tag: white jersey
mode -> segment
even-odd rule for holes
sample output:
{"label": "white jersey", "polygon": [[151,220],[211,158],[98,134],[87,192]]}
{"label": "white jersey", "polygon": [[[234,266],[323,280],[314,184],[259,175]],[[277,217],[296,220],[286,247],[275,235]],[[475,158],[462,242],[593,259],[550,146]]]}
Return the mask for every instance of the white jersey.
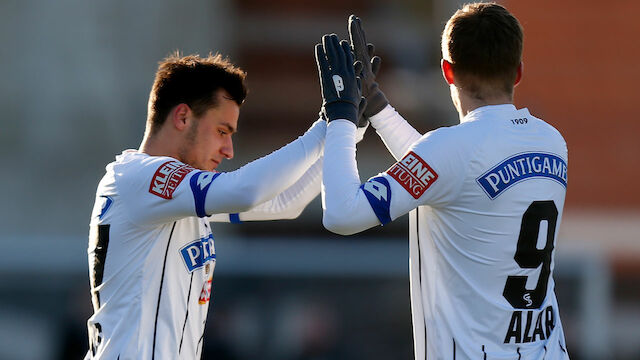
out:
{"label": "white jersey", "polygon": [[201,356],[204,330],[212,289],[212,279],[216,261],[216,254],[210,220],[224,221],[265,220],[295,217],[320,191],[321,157],[326,123],[319,120],[306,134],[276,152],[229,173],[200,171],[169,157],[150,156],[134,150],[125,151],[106,167],[106,173],[98,187],[91,219],[88,252],[90,282],[94,313],[88,321],[90,348],[84,359],[197,359]]}
{"label": "white jersey", "polygon": [[[215,251],[212,233],[207,219],[193,216],[153,225],[140,222],[138,211],[153,211],[154,203],[164,199],[158,196],[164,190],[165,201],[188,202],[192,196],[190,188],[182,186],[171,194],[169,185],[163,185],[153,173],[167,173],[167,178],[179,185],[194,169],[169,158],[153,157],[134,152],[125,153],[107,167],[107,173],[99,185],[90,228],[89,260],[94,314],[88,321],[91,344],[91,355],[101,359],[150,358],[199,358],[211,289],[212,276],[215,265]],[[144,187],[155,187],[161,191],[155,193]]]}
{"label": "white jersey", "polygon": [[[330,192],[339,182],[328,178],[328,164],[334,164],[341,151],[333,142],[347,142],[334,135],[333,123],[328,127],[325,155],[326,214],[325,225],[350,233],[372,225],[373,219],[384,224],[410,211],[410,268],[412,313],[416,359],[522,359],[568,359],[554,288],[553,273],[553,252],[564,205],[567,176],[567,147],[559,132],[524,109],[517,110],[513,105],[484,106],[468,113],[460,125],[435,130],[420,137],[391,107],[371,121],[399,161],[388,170],[363,184],[360,191],[337,195],[342,203],[349,198],[350,210],[360,214],[351,219],[352,224],[335,223],[341,205],[336,201],[331,212],[333,196]],[[336,125],[335,133],[345,133],[349,125],[344,122]]]}

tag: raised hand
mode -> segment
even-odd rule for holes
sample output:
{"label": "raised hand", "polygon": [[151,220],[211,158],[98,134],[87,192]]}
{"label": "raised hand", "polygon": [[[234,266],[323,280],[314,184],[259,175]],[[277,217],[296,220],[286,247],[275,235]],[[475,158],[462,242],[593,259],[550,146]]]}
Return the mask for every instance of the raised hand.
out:
{"label": "raised hand", "polygon": [[359,116],[359,108],[362,102],[360,79],[356,75],[356,69],[354,69],[354,62],[348,42],[344,40],[340,42],[335,34],[322,36],[322,44],[317,44],[315,48],[315,55],[318,68],[323,100],[323,112],[328,122],[338,119],[345,119],[350,121],[357,125]]}
{"label": "raised hand", "polygon": [[376,114],[386,107],[388,101],[385,95],[379,88],[376,77],[380,68],[381,58],[374,54],[374,45],[366,42],[365,32],[362,28],[361,20],[355,15],[350,15],[348,24],[351,47],[355,56],[355,60],[363,64],[362,72],[360,76],[362,80],[362,95],[366,98],[367,102],[363,115],[368,118]]}

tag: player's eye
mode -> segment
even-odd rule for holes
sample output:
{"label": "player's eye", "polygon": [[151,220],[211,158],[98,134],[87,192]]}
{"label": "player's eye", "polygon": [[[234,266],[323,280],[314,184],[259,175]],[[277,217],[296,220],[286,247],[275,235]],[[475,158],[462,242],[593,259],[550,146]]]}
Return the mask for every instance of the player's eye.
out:
{"label": "player's eye", "polygon": [[223,136],[229,134],[225,131],[220,129],[218,130],[219,134]]}

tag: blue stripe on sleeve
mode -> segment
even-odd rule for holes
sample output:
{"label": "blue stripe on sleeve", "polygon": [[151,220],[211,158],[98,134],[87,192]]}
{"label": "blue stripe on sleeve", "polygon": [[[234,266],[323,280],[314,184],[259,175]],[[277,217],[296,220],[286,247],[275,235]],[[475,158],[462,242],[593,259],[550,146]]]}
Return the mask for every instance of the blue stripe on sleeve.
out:
{"label": "blue stripe on sleeve", "polygon": [[360,186],[378,219],[383,226],[391,222],[390,212],[391,190],[389,183],[384,177],[375,177],[370,179]]}
{"label": "blue stripe on sleeve", "polygon": [[205,211],[205,207],[206,197],[208,190],[211,184],[221,173],[216,173],[204,171],[199,171],[191,176],[190,180],[190,184],[191,188],[194,198],[196,214],[199,217],[204,217],[209,216]]}
{"label": "blue stripe on sleeve", "polygon": [[242,222],[239,217],[239,214],[237,213],[231,213],[233,214],[229,214],[229,219],[231,223],[235,223],[237,224],[242,223]]}

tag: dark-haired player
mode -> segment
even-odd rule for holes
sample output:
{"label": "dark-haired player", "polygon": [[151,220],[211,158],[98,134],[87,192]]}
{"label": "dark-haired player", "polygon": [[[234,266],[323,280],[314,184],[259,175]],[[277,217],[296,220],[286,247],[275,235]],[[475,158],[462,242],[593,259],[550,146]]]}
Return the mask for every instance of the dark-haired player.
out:
{"label": "dark-haired player", "polygon": [[126,150],[106,167],[106,173],[99,183],[91,219],[88,252],[90,281],[94,313],[88,321],[90,346],[85,359],[200,359],[205,325],[211,292],[216,255],[210,220],[223,221],[265,220],[297,217],[304,208],[320,191],[322,156],[326,125],[324,120],[317,120],[306,133],[282,148],[235,171],[224,173],[214,172],[221,160],[233,158],[232,137],[238,127],[239,109],[246,96],[245,73],[220,56],[180,56],[176,54],[160,63],[149,98],[146,130],[139,150]]}

